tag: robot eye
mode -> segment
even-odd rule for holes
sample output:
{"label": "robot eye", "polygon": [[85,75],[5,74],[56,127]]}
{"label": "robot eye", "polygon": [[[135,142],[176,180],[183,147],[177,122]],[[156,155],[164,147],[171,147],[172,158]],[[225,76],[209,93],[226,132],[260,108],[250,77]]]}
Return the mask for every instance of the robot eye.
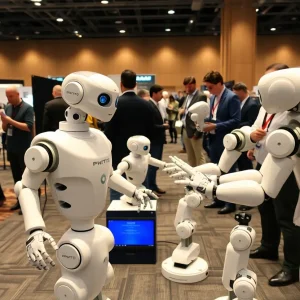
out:
{"label": "robot eye", "polygon": [[117,97],[115,103],[116,108],[117,107],[119,99],[119,97]]}
{"label": "robot eye", "polygon": [[109,95],[104,93],[103,93],[99,95],[98,98],[98,102],[100,106],[107,106],[110,102],[111,99]]}
{"label": "robot eye", "polygon": [[143,148],[145,151],[148,150],[148,146],[144,146]]}

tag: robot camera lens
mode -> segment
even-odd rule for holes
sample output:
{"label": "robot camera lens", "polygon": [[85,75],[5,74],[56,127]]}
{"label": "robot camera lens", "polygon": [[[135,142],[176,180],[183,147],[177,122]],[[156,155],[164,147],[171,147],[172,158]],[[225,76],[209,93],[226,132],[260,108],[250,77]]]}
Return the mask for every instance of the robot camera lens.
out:
{"label": "robot camera lens", "polygon": [[116,108],[117,107],[119,99],[119,97],[117,97],[115,103]]}
{"label": "robot camera lens", "polygon": [[145,151],[148,150],[148,146],[144,146],[144,148],[143,148]]}
{"label": "robot camera lens", "polygon": [[107,106],[109,104],[110,100],[110,96],[107,94],[100,94],[98,97],[98,102],[100,106]]}

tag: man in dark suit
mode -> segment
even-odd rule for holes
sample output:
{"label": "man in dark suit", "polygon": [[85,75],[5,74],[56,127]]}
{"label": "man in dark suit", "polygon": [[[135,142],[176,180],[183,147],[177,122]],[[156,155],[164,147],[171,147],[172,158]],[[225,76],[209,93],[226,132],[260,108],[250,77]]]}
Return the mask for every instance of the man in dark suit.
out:
{"label": "man in dark suit", "polygon": [[[233,87],[233,91],[238,97],[240,101],[241,105],[241,119],[240,128],[244,126],[252,126],[257,118],[260,107],[259,103],[257,101],[250,98],[247,87],[244,83],[240,82],[241,83],[236,83]],[[243,152],[237,162],[239,170],[241,171],[251,169],[253,169],[252,161],[247,157],[247,152]]]}
{"label": "man in dark suit", "polygon": [[[121,87],[122,95],[119,97],[117,109],[113,117],[110,122],[106,123],[104,131],[106,135],[112,144],[112,163],[113,169],[116,169],[118,165],[124,157],[128,155],[129,151],[127,147],[127,141],[131,136],[140,135],[145,136],[151,140],[154,135],[153,118],[153,110],[149,102],[141,98],[136,95],[134,89],[136,85],[136,73],[130,70],[124,70],[121,75]],[[110,196],[111,201],[120,199],[121,194],[111,189]]]}
{"label": "man in dark suit", "polygon": [[183,82],[186,90],[187,94],[183,108],[179,112],[182,116],[183,128],[182,132],[183,136],[183,140],[187,154],[188,163],[193,167],[206,163],[205,158],[203,147],[203,142],[202,137],[203,133],[197,131],[194,121],[191,120],[190,113],[188,113],[188,108],[197,102],[202,101],[207,101],[207,97],[196,89],[196,81],[195,77],[186,77]]}
{"label": "man in dark suit", "polygon": [[59,122],[61,121],[65,121],[65,113],[66,109],[70,106],[63,100],[61,93],[61,85],[57,85],[53,87],[53,89],[52,94],[54,98],[53,100],[49,101],[45,104],[44,110],[43,121],[43,132],[48,131],[56,131],[59,127]]}
{"label": "man in dark suit", "polygon": [[[165,130],[169,128],[169,124],[164,122],[160,111],[158,102],[162,99],[162,95],[163,87],[157,85],[153,85],[150,89],[150,98],[149,103],[152,107],[154,119],[154,134],[151,140],[150,152],[151,156],[157,159],[161,160],[162,158],[164,142],[165,142]],[[166,192],[157,186],[156,179],[156,173],[158,168],[153,166],[149,166],[146,181],[146,187],[151,190],[152,190],[159,194],[163,194]]]}
{"label": "man in dark suit", "polygon": [[[212,163],[218,164],[224,149],[223,140],[224,136],[229,133],[234,129],[239,128],[241,117],[240,102],[238,96],[224,86],[223,78],[219,72],[212,71],[206,74],[203,81],[209,92],[213,95],[210,100],[210,113],[208,121],[203,131],[209,133],[208,141],[209,155]],[[236,209],[235,204],[225,203],[223,201],[215,200],[210,204],[204,206],[207,208],[223,208],[217,212],[219,214],[225,214],[233,212]],[[233,171],[234,167],[230,170]]]}

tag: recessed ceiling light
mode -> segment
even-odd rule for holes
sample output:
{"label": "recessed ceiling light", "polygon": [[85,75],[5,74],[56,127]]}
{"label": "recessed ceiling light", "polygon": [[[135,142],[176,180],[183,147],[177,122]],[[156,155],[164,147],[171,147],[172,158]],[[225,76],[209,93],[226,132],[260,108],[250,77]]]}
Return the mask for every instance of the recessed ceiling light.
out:
{"label": "recessed ceiling light", "polygon": [[33,2],[41,2],[43,0],[30,0]]}
{"label": "recessed ceiling light", "polygon": [[194,20],[190,20],[189,23],[192,24],[194,23]]}
{"label": "recessed ceiling light", "polygon": [[115,24],[122,24],[122,21],[121,20],[117,20],[116,22],[115,20]]}
{"label": "recessed ceiling light", "polygon": [[102,4],[108,4],[110,2],[106,0],[102,0],[101,3]]}
{"label": "recessed ceiling light", "polygon": [[175,11],[174,10],[170,10],[169,9],[168,14],[175,14]]}
{"label": "recessed ceiling light", "polygon": [[257,7],[256,12],[259,12],[259,9]]}
{"label": "recessed ceiling light", "polygon": [[172,30],[170,28],[166,28],[165,30],[166,32],[170,32]]}
{"label": "recessed ceiling light", "polygon": [[297,19],[297,17],[294,17],[290,20],[296,21]]}
{"label": "recessed ceiling light", "polygon": [[16,36],[15,39],[18,40],[19,40],[19,36]]}
{"label": "recessed ceiling light", "polygon": [[35,35],[36,33],[37,35],[41,33],[39,31],[35,31]]}
{"label": "recessed ceiling light", "polygon": [[56,21],[59,22],[63,22],[64,21],[63,18],[57,18]]}
{"label": "recessed ceiling light", "polygon": [[74,34],[78,34],[78,31],[74,31]]}
{"label": "recessed ceiling light", "polygon": [[125,30],[121,30],[118,32],[122,33],[126,33],[126,31]]}
{"label": "recessed ceiling light", "polygon": [[269,30],[273,31],[276,31],[276,28],[274,27]]}
{"label": "recessed ceiling light", "polygon": [[80,38],[82,38],[82,35],[78,34],[80,35],[76,35]]}
{"label": "recessed ceiling light", "polygon": [[37,6],[41,6],[41,3],[39,2],[34,2],[34,5]]}

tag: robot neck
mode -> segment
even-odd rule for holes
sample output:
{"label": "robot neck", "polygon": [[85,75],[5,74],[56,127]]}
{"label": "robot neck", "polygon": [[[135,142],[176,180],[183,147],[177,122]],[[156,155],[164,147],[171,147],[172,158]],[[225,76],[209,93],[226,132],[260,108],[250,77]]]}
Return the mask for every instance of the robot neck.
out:
{"label": "robot neck", "polygon": [[89,123],[85,122],[87,115],[86,113],[81,110],[77,108],[72,107],[68,107],[65,113],[66,121],[64,122],[60,122],[59,124],[59,128],[61,131],[74,132],[84,132],[89,131]]}
{"label": "robot neck", "polygon": [[135,158],[139,158],[142,156],[136,153],[131,152],[132,156]]}
{"label": "robot neck", "polygon": [[89,231],[93,229],[94,227],[94,219],[91,219],[87,220],[71,220],[71,229],[74,231],[82,232],[87,231]]}

